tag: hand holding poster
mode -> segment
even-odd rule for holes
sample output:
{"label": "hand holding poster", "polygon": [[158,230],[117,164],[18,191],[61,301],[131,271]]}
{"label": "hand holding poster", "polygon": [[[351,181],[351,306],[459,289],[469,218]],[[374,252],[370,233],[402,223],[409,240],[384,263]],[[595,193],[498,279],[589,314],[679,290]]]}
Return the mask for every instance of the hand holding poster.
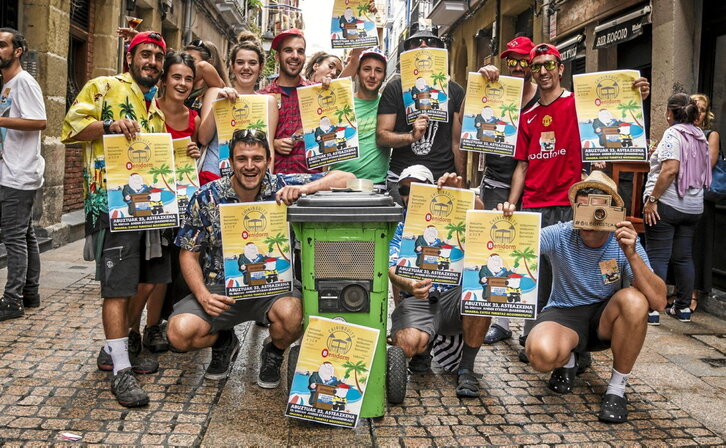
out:
{"label": "hand holding poster", "polygon": [[236,129],[255,129],[263,131],[269,135],[268,120],[268,95],[239,95],[234,103],[226,99],[218,99],[213,104],[213,108],[217,132],[220,172],[222,176],[230,175],[232,171],[229,160],[229,141]]}
{"label": "hand holding poster", "polygon": [[524,79],[506,76],[500,76],[497,82],[490,82],[483,74],[476,72],[470,72],[468,78],[465,106],[460,144],[461,150],[466,150],[505,156],[514,156],[518,130]]}
{"label": "hand holding poster", "polygon": [[287,405],[286,416],[332,425],[352,428],[357,425],[365,393],[367,381],[378,341],[380,330],[311,315],[304,334]]}
{"label": "hand holding poster", "polygon": [[287,206],[273,202],[264,202],[224,204],[219,205],[222,237],[225,279],[225,295],[237,300],[254,298],[291,291],[293,274],[291,260],[289,228],[287,222]]}
{"label": "hand holding poster", "polygon": [[172,140],[174,151],[174,158],[176,173],[176,189],[178,206],[181,213],[186,210],[190,197],[199,189],[200,183],[196,166],[196,161],[187,154],[187,148],[191,143],[191,137],[176,139]]}
{"label": "hand holding poster", "polygon": [[342,78],[331,81],[329,89],[323,89],[321,84],[297,88],[298,98],[303,126],[307,168],[313,169],[339,162],[359,158],[358,134],[351,78]]}
{"label": "hand holding poster", "polygon": [[376,26],[372,14],[369,9],[370,5],[370,0],[335,0],[333,5],[331,27],[331,38],[332,48],[368,48],[378,45]]}
{"label": "hand holding poster", "polygon": [[541,215],[537,213],[519,212],[506,218],[500,211],[469,210],[466,217],[466,235],[467,249],[464,264],[462,287],[462,315],[470,315],[535,319],[537,310],[537,283],[539,259],[539,243]]}
{"label": "hand holding poster", "polygon": [[648,156],[645,132],[642,100],[639,89],[633,88],[631,83],[641,75],[638,70],[619,70],[577,75],[573,75],[573,84],[578,123],[581,141],[583,162],[646,161]]}
{"label": "hand holding poster", "polygon": [[178,226],[179,215],[176,194],[176,173],[173,154],[173,148],[170,134],[139,133],[133,140],[127,140],[124,135],[103,135],[105,158],[109,220],[111,232],[158,229]]}
{"label": "hand holding poster", "polygon": [[448,122],[448,53],[446,49],[432,48],[421,48],[404,52],[400,55],[401,81],[404,105],[406,112],[407,123],[412,124],[418,116],[424,114],[428,116],[430,120]]}
{"label": "hand holding poster", "polygon": [[459,285],[464,259],[463,237],[465,230],[466,211],[474,207],[475,197],[474,191],[414,183],[411,187],[398,264],[396,268],[396,274],[404,278],[417,279],[432,279],[435,284]]}

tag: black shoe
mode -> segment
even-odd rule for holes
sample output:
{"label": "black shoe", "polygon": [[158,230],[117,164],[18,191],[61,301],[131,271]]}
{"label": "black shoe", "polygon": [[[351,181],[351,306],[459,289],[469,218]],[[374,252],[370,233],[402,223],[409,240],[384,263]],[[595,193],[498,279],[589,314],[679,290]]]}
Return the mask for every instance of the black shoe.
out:
{"label": "black shoe", "polygon": [[147,405],[149,401],[149,397],[140,386],[132,371],[132,368],[127,368],[120,371],[115,375],[111,377],[111,390],[121,405],[127,407],[137,407]]}
{"label": "black shoe", "polygon": [[278,387],[280,382],[280,369],[283,359],[283,354],[271,349],[272,341],[268,345],[264,346],[261,352],[261,357],[260,368],[257,383],[261,388],[270,389]]}
{"label": "black shoe", "polygon": [[526,353],[526,349],[522,348],[523,349],[520,349],[518,353],[518,357],[519,361],[526,364],[529,363],[528,357]]}
{"label": "black shoe", "polygon": [[478,375],[471,370],[467,369],[460,369],[457,373],[457,381],[456,394],[458,397],[475,398],[480,396],[480,385]]}
{"label": "black shoe", "polygon": [[34,308],[39,307],[41,302],[39,294],[35,294],[29,295],[31,294],[27,295],[23,295],[23,306],[26,308]]}
{"label": "black shoe", "polygon": [[[159,365],[157,361],[151,358],[143,358],[133,357],[129,354],[133,372],[137,374],[151,374],[158,371]],[[112,371],[114,366],[112,356],[105,351],[104,347],[102,347],[97,358],[97,365],[100,371]]]}
{"label": "black shoe", "polygon": [[164,337],[161,327],[158,325],[154,325],[152,326],[147,326],[144,330],[143,341],[143,345],[148,348],[151,352],[156,353],[161,352],[165,352],[169,350],[169,343]]}
{"label": "black shoe", "polygon": [[204,376],[208,379],[213,380],[220,380],[227,377],[235,357],[239,350],[239,341],[233,330],[222,330],[218,332],[218,339],[212,347],[212,357]]}
{"label": "black shoe", "polygon": [[525,335],[520,335],[518,339],[518,341],[521,347],[525,347],[526,343],[527,336]]}
{"label": "black shoe", "polygon": [[0,321],[4,321],[9,319],[18,318],[24,316],[24,309],[21,303],[15,302],[4,297],[0,299]]}
{"label": "black shoe", "polygon": [[577,363],[577,375],[581,375],[583,373],[591,366],[592,362],[592,356],[590,352],[583,352],[579,357]]}
{"label": "black shoe", "polygon": [[576,365],[571,368],[562,367],[554,369],[548,382],[548,387],[553,391],[562,394],[571,393],[574,387],[575,379],[578,370],[577,363],[577,358],[576,361]]}
{"label": "black shoe", "polygon": [[612,394],[606,394],[603,399],[600,412],[598,415],[599,420],[610,423],[623,423],[627,421],[628,412],[627,409],[627,398]]}
{"label": "black shoe", "polygon": [[130,357],[137,357],[140,353],[142,349],[142,339],[141,334],[135,331],[130,330],[128,336],[128,352]]}
{"label": "black shoe", "polygon": [[432,357],[428,351],[427,352],[419,354],[413,356],[409,362],[408,366],[409,370],[413,373],[424,373],[430,371],[431,367],[431,363]]}
{"label": "black shoe", "polygon": [[497,324],[492,324],[489,328],[485,336],[484,341],[485,344],[491,344],[508,339],[512,338],[512,331],[505,329]]}

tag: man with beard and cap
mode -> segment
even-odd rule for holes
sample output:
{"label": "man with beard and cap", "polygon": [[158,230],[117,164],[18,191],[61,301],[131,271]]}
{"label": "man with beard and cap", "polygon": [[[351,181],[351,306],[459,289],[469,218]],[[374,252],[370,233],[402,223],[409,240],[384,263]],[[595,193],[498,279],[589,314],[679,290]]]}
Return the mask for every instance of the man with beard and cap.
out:
{"label": "man with beard and cap", "polygon": [[129,66],[129,72],[112,76],[98,77],[87,82],[71,105],[63,122],[62,139],[65,144],[80,142],[85,144],[84,190],[85,198],[87,244],[83,255],[88,259],[95,259],[97,264],[97,277],[101,282],[101,295],[104,299],[102,318],[106,340],[98,355],[97,364],[100,370],[112,371],[111,389],[120,404],[127,407],[145,406],[150,400],[133,375],[156,372],[159,364],[152,359],[130,358],[128,347],[127,309],[129,298],[136,293],[138,283],[168,283],[170,279],[170,260],[166,257],[147,258],[145,253],[147,233],[143,231],[109,232],[109,226],[103,134],[123,134],[129,141],[139,133],[166,132],[164,117],[154,100],[158,82],[161,76],[166,50],[165,41],[159,33],[150,31],[137,34],[130,42],[125,58]]}

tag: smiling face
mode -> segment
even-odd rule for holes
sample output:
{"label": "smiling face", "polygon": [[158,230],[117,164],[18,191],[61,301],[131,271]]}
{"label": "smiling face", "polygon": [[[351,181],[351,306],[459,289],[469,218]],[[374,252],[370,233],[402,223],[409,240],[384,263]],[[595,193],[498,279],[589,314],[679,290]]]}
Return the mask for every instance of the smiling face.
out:
{"label": "smiling face", "polygon": [[164,88],[164,96],[179,102],[185,101],[188,97],[193,87],[194,79],[194,74],[191,68],[183,63],[170,65],[168,72],[164,74],[162,85]]}
{"label": "smiling face", "polygon": [[254,86],[259,78],[261,67],[259,60],[259,56],[255,51],[244,49],[237,50],[237,52],[233,61],[231,61],[231,71],[235,78],[235,82],[242,86]]}
{"label": "smiling face", "polygon": [[[560,89],[560,80],[564,69],[564,65],[558,63],[556,57],[550,54],[544,54],[536,56],[530,65],[532,68],[532,74],[537,84],[542,91],[548,91]],[[535,64],[544,64],[549,61],[553,61],[555,64],[554,70],[549,70],[543,65],[537,70],[532,66]]]}
{"label": "smiling face", "polygon": [[305,40],[301,37],[292,36],[284,39],[280,45],[280,51],[276,53],[276,58],[280,65],[280,75],[291,79],[297,77],[302,70],[305,62]]}
{"label": "smiling face", "polygon": [[126,56],[132,78],[136,81],[143,90],[147,90],[156,85],[161,76],[165,56],[163,50],[158,45],[151,43],[144,43],[135,47],[133,52],[128,52]]}
{"label": "smiling face", "polygon": [[362,60],[360,63],[358,71],[359,83],[360,88],[365,96],[375,96],[378,92],[381,86],[385,76],[386,67],[383,61],[375,57],[369,57]]}
{"label": "smiling face", "polygon": [[336,78],[340,72],[338,64],[340,64],[340,60],[334,56],[330,56],[319,63],[314,64],[314,73],[311,80],[314,82],[322,82],[324,77],[329,76],[332,78]]}
{"label": "smiling face", "polygon": [[[531,81],[532,73],[530,67],[522,68],[519,62],[514,67],[508,66],[509,74],[514,77],[523,78],[527,82]],[[518,61],[523,60],[528,60],[528,55],[513,53],[509,54],[506,59],[510,59]]]}
{"label": "smiling face", "polygon": [[268,163],[268,158],[264,146],[260,143],[253,143],[237,142],[232,150],[233,184],[245,191],[257,191],[263,179]]}

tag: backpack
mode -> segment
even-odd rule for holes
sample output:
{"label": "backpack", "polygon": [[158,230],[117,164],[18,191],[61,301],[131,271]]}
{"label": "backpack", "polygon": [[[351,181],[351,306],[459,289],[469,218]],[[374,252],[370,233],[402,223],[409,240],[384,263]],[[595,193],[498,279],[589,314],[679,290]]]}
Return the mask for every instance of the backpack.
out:
{"label": "backpack", "polygon": [[[717,202],[725,198],[726,198],[726,157],[721,147],[719,147],[719,154],[717,162],[712,171],[712,180],[710,188],[705,193],[705,198],[710,201]],[[707,140],[712,131],[708,130],[706,134]]]}

